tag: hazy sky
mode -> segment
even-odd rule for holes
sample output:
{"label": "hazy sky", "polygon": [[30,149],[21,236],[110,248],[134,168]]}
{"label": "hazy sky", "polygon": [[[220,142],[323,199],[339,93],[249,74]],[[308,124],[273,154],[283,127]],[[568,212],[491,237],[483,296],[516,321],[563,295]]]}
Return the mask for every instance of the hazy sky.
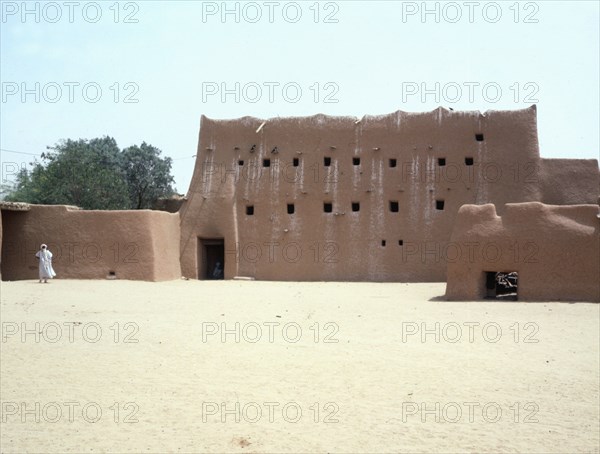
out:
{"label": "hazy sky", "polygon": [[1,2],[1,69],[2,91],[0,142],[3,180],[12,180],[17,166],[26,166],[35,156],[15,152],[38,154],[61,139],[114,136],[121,148],[147,141],[174,159],[173,171],[178,192],[186,193],[191,176],[198,139],[200,115],[216,118],[259,117],[324,114],[345,115],[383,114],[398,110],[429,111],[440,105],[458,110],[520,109],[538,103],[538,123],[541,152],[543,157],[599,158],[599,1],[404,2],[400,1],[264,2],[137,1],[133,2]]}

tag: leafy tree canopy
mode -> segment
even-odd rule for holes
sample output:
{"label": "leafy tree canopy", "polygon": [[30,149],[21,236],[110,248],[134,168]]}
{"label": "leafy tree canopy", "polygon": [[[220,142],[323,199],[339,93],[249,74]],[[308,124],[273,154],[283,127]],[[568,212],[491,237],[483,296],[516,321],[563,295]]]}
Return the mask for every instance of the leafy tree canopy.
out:
{"label": "leafy tree canopy", "polygon": [[121,151],[113,138],[107,136],[88,140],[74,140],[68,139],[57,144],[41,155],[42,162],[34,162],[32,171],[22,169],[17,176],[16,188],[6,196],[4,200],[43,204],[60,204],[75,205],[85,209],[139,209],[150,208],[157,198],[171,196],[174,192],[171,185],[174,181],[170,173],[172,161],[169,157],[161,158],[159,149],[143,142],[141,146],[132,146]]}

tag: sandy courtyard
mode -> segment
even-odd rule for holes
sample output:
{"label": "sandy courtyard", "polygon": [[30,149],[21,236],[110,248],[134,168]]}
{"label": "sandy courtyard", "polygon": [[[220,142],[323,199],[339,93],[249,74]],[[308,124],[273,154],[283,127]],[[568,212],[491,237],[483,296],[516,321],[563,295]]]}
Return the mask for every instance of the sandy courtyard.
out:
{"label": "sandy courtyard", "polygon": [[534,452],[538,453],[599,452],[599,305],[582,303],[451,303],[440,300],[446,284],[302,283],[223,281],[219,282],[175,281],[162,283],[58,280],[46,285],[33,281],[1,282],[1,452],[6,453],[35,452],[214,452],[331,452]]}

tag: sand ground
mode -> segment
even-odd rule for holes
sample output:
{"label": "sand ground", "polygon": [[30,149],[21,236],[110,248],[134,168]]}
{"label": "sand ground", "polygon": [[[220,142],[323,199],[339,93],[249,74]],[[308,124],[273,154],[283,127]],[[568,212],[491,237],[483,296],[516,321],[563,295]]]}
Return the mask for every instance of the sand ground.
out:
{"label": "sand ground", "polygon": [[31,281],[1,282],[0,316],[2,324],[0,396],[2,402],[1,447],[2,453],[45,452],[333,452],[535,452],[540,453],[599,452],[599,304],[582,303],[442,302],[445,284],[307,283],[221,281],[217,282],[175,281],[164,283],[56,280],[47,285]]}

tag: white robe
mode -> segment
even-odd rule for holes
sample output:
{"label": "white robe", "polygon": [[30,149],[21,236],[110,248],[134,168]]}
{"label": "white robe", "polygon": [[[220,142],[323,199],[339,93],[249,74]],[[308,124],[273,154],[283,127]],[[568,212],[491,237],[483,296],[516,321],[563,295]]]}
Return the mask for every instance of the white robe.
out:
{"label": "white robe", "polygon": [[56,274],[52,267],[52,253],[48,250],[41,250],[36,253],[36,255],[39,259],[39,280],[46,279],[51,279],[56,276]]}

